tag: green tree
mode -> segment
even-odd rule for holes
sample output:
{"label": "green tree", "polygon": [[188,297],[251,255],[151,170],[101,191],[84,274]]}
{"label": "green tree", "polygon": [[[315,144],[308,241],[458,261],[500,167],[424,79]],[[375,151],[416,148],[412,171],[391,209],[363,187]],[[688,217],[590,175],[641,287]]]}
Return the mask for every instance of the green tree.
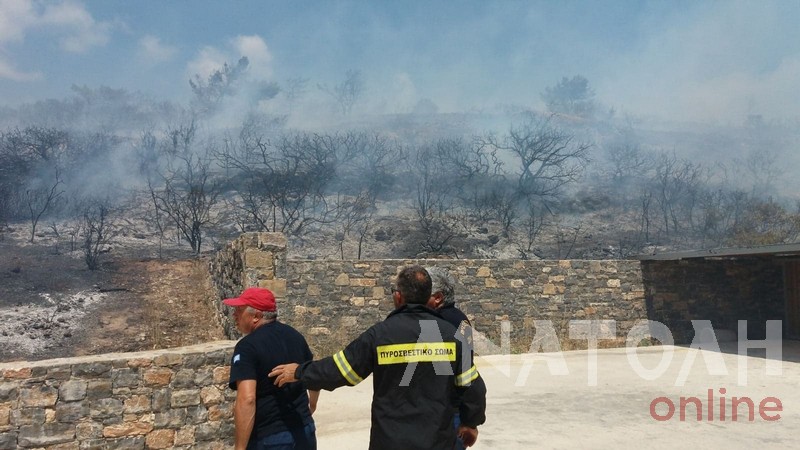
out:
{"label": "green tree", "polygon": [[571,78],[563,77],[555,86],[547,87],[541,97],[550,112],[577,116],[586,118],[592,116],[595,110],[596,106],[594,99],[595,93],[589,86],[589,81],[584,77],[580,75],[576,75]]}

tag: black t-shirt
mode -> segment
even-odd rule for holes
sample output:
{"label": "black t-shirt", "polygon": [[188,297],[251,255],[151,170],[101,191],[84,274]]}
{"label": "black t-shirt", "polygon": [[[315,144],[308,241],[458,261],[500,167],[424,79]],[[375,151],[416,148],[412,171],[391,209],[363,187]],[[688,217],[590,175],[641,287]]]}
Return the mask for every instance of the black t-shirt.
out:
{"label": "black t-shirt", "polygon": [[312,360],[313,356],[304,337],[296,330],[288,325],[275,321],[261,326],[243,338],[236,344],[231,362],[230,387],[235,390],[237,381],[246,380],[256,380],[256,415],[251,440],[283,431],[294,431],[313,421],[308,405],[308,395],[302,383],[298,382],[288,384],[281,388],[275,386],[273,380],[268,378],[268,373],[277,365],[289,363],[301,363]]}

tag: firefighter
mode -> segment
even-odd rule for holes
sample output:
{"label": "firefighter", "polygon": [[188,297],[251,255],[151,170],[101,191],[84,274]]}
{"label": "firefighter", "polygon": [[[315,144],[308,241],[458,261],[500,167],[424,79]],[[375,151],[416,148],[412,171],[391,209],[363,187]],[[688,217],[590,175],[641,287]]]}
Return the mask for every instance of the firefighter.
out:
{"label": "firefighter", "polygon": [[[395,309],[385,320],[371,327],[339,352],[322,360],[276,366],[269,375],[279,387],[300,380],[307,388],[332,390],[342,386],[354,386],[373,373],[373,397],[371,413],[370,449],[453,449],[458,435],[467,447],[473,445],[477,438],[477,427],[485,422],[486,386],[472,362],[470,347],[458,340],[455,327],[426,305],[431,295],[431,277],[422,266],[408,266],[400,272],[392,292]],[[460,396],[459,413],[461,424],[455,433],[452,426],[453,414],[451,403],[454,395]]]}

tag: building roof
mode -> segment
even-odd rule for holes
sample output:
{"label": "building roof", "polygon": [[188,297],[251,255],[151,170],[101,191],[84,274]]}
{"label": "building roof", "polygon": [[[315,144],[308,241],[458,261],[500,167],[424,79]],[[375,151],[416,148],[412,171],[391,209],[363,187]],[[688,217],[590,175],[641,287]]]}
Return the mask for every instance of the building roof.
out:
{"label": "building roof", "polygon": [[800,255],[800,243],[795,243],[791,244],[783,244],[746,247],[716,248],[712,249],[670,252],[654,252],[650,254],[639,254],[635,258],[641,260],[674,260],[704,258],[727,258],[761,256],[772,256],[777,257],[796,256]]}

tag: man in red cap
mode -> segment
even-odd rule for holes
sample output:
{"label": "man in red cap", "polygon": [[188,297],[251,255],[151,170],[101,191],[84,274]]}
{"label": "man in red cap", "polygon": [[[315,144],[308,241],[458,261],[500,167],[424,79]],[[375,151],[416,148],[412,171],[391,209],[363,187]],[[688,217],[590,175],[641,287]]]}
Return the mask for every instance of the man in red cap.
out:
{"label": "man in red cap", "polygon": [[244,290],[239,297],[224,299],[223,303],[234,308],[233,317],[237,328],[244,336],[235,347],[230,369],[230,387],[238,392],[234,408],[235,440],[235,449],[316,449],[315,425],[311,416],[320,391],[307,391],[301,383],[292,383],[278,388],[268,378],[269,371],[278,364],[301,363],[312,360],[313,356],[304,337],[291,326],[278,322],[275,298],[272,292],[264,288],[252,287]]}

